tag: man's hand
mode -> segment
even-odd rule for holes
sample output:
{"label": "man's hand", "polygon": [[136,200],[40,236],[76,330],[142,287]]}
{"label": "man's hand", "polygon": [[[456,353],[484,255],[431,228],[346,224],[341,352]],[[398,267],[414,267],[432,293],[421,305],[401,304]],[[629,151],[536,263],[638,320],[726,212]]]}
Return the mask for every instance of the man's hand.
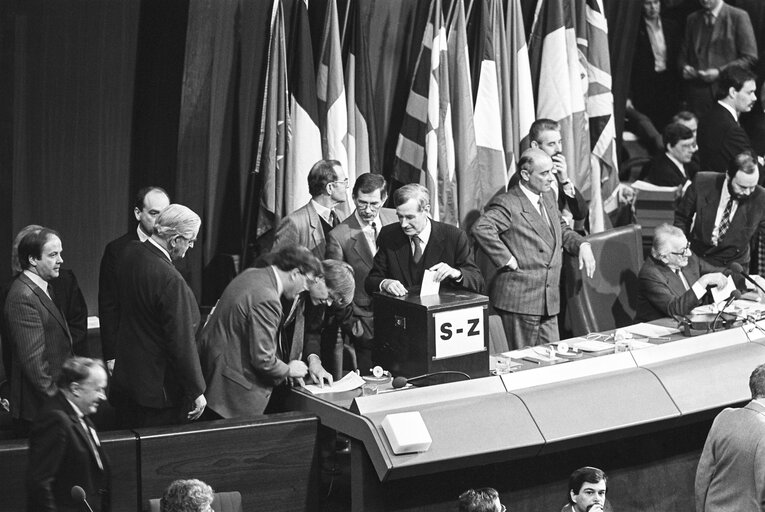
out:
{"label": "man's hand", "polygon": [[569,181],[569,177],[567,173],[567,165],[565,157],[562,153],[558,153],[552,157],[553,165],[553,172],[557,174],[559,182],[565,182]]}
{"label": "man's hand", "polygon": [[505,265],[504,267],[510,269],[508,270],[514,271],[518,270],[519,266],[516,258],[515,257],[511,255],[511,257]]}
{"label": "man's hand", "polygon": [[688,65],[685,65],[682,70],[682,75],[684,79],[688,80],[693,79],[698,77],[699,75],[698,71],[692,66]]}
{"label": "man's hand", "polygon": [[194,401],[194,409],[188,412],[188,420],[195,420],[199,418],[203,412],[207,404],[206,399],[203,394],[197,397]]}
{"label": "man's hand", "polygon": [[591,248],[590,244],[583,244],[580,246],[578,260],[579,258],[579,270],[582,270],[584,268],[586,274],[589,279],[593,277],[596,265],[595,259]]}
{"label": "man's hand", "polygon": [[331,374],[325,370],[318,355],[313,354],[309,356],[308,373],[315,383],[321,388],[323,388],[325,380],[330,387],[333,383],[333,378]]}
{"label": "man's hand", "polygon": [[728,279],[723,273],[717,272],[702,275],[698,281],[704,288],[712,286],[715,286],[722,289],[727,285]]}
{"label": "man's hand", "polygon": [[441,282],[448,278],[455,279],[455,280],[460,278],[462,274],[459,270],[453,268],[444,262],[440,262],[430,268],[429,270],[436,272],[434,279],[437,282]]}
{"label": "man's hand", "polygon": [[288,363],[289,372],[288,370],[288,376],[290,384],[299,386],[304,388],[304,377],[307,375],[308,371],[306,364],[300,360],[293,360]]}
{"label": "man's hand", "polygon": [[382,291],[384,291],[392,295],[399,296],[403,296],[407,294],[407,290],[401,282],[397,280],[391,279],[386,279],[382,281],[381,286]]}
{"label": "man's hand", "polygon": [[698,73],[699,78],[706,83],[711,83],[717,80],[719,76],[719,70],[715,68],[711,68],[704,70],[699,70]]}

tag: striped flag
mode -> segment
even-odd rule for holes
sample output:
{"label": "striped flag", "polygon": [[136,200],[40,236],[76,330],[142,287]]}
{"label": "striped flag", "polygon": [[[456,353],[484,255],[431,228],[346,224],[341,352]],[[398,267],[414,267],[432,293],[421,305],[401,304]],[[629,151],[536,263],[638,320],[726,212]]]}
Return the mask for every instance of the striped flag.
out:
{"label": "striped flag", "polygon": [[311,36],[306,4],[301,0],[294,0],[292,7],[291,24],[287,40],[288,87],[290,94],[290,111],[292,134],[292,141],[288,148],[286,170],[284,174],[286,193],[285,202],[288,214],[310,201],[307,182],[307,177],[311,167],[322,158],[321,137],[318,121],[318,112],[316,84],[312,78],[315,74]]}
{"label": "striped flag", "polygon": [[508,0],[505,26],[507,35],[506,37],[511,58],[511,68],[510,72],[512,112],[513,146],[513,152],[516,163],[519,158],[522,147],[528,147],[528,137],[530,125],[536,120],[529,58],[520,0]]}
{"label": "striped flag", "polygon": [[476,139],[479,167],[480,185],[471,207],[480,209],[497,193],[506,189],[513,158],[513,142],[510,91],[510,67],[507,57],[507,49],[501,0],[481,0],[481,33],[483,37],[481,44],[481,62],[474,115]]}
{"label": "striped flag", "polygon": [[406,183],[418,178],[420,183],[429,188],[431,195],[431,215],[433,219],[456,225],[458,221],[454,149],[450,103],[446,29],[444,24],[441,0],[431,0],[428,19],[417,61],[396,150],[393,176],[400,181]]}
{"label": "striped flag", "polygon": [[[282,217],[288,213],[285,207],[285,187],[286,161],[285,156],[290,143],[290,135],[289,94],[287,88],[287,71],[284,17],[281,1],[273,2],[265,86],[258,149],[254,172],[259,174],[260,182],[260,198],[258,202],[256,237],[260,237],[278,224]],[[252,217],[248,212],[246,216],[247,222]],[[250,199],[246,204],[255,204]],[[247,228],[246,237],[251,232]],[[246,242],[245,253],[249,249]]]}
{"label": "striped flag", "polygon": [[473,114],[472,88],[464,6],[462,1],[453,1],[447,25],[448,29],[447,38],[452,117],[455,153],[455,170],[457,178],[459,225],[467,230],[480,213],[483,204],[477,204],[477,189],[481,186],[478,171],[478,161]]}

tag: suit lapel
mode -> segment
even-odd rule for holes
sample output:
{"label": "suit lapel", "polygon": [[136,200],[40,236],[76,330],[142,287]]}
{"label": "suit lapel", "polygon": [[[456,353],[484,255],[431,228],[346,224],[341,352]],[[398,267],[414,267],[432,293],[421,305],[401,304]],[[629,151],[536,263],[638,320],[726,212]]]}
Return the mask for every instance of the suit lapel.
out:
{"label": "suit lapel", "polygon": [[408,236],[399,228],[396,233],[398,240],[395,251],[394,252],[398,263],[402,273],[406,278],[408,285],[414,285],[414,280],[412,275],[410,266],[411,252],[410,242]]}
{"label": "suit lapel", "polygon": [[429,268],[438,263],[445,260],[442,257],[444,250],[444,237],[441,224],[436,221],[431,220],[431,233],[423,255],[424,268]]}
{"label": "suit lapel", "polygon": [[49,296],[30,279],[22,273],[19,277],[35,294],[37,296],[41,303],[57,321],[70,339],[70,345],[71,343],[71,337],[67,323],[62,313]]}
{"label": "suit lapel", "polygon": [[[75,430],[84,444],[87,448],[94,466],[99,466],[98,458],[100,457],[101,461],[101,470],[105,470],[105,459],[103,453],[95,443],[92,437],[85,430],[75,410],[63,394],[59,391],[61,400],[63,401],[71,421]],[[89,420],[85,419],[85,423],[87,424]]]}
{"label": "suit lapel", "polygon": [[[550,246],[554,248],[555,242],[549,227],[545,221],[520,188],[519,184],[514,190],[520,202],[521,208],[521,213],[524,218],[532,228],[539,236],[543,240]],[[546,201],[543,201],[543,205],[547,206]]]}
{"label": "suit lapel", "polygon": [[350,231],[350,235],[349,237],[352,248],[362,262],[371,268],[373,261],[374,255],[372,252],[366,237],[357,219],[355,214],[348,219],[347,224]]}
{"label": "suit lapel", "polygon": [[320,217],[318,213],[310,202],[309,202],[307,207],[309,215],[309,223],[311,227],[311,235],[314,245],[317,247],[321,246],[324,242],[324,233],[323,229],[321,225],[321,221]]}

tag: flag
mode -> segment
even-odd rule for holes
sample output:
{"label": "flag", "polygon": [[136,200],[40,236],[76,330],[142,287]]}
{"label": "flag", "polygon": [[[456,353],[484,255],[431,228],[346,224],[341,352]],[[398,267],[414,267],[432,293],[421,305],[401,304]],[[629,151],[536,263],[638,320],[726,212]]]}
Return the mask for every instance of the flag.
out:
{"label": "flag", "polygon": [[[322,150],[323,158],[337,160],[345,171],[352,186],[355,177],[348,165],[348,115],[344,82],[342,55],[337,7],[335,0],[328,0],[327,4],[321,44],[320,60],[317,75],[317,83],[318,105],[321,133]],[[350,212],[349,205],[351,201],[351,187],[347,187],[347,202],[339,206],[346,217]]]}
{"label": "flag", "polygon": [[477,204],[478,190],[481,186],[478,171],[478,161],[473,114],[472,89],[464,7],[463,1],[453,1],[448,22],[447,40],[449,65],[449,85],[451,96],[452,120],[455,154],[455,171],[457,179],[458,213],[459,224],[466,231],[481,212],[482,204]]}
{"label": "flag", "polygon": [[481,62],[474,114],[475,134],[478,156],[480,181],[473,202],[469,207],[481,209],[496,193],[505,190],[509,177],[510,163],[513,159],[513,147],[512,120],[510,96],[510,68],[508,60],[501,0],[482,0],[481,9],[481,33],[483,37],[481,44]]}
{"label": "flag", "polygon": [[431,0],[427,23],[417,61],[395,154],[393,175],[398,180],[405,183],[417,180],[429,189],[431,196],[431,215],[433,219],[456,225],[458,221],[453,139],[450,103],[446,32],[440,0]]}
{"label": "flag", "polygon": [[506,29],[506,37],[511,66],[510,72],[512,119],[514,164],[519,159],[522,147],[528,147],[528,137],[530,125],[536,120],[529,58],[520,0],[508,0],[507,13],[505,25]]}
{"label": "flag", "polygon": [[[276,226],[284,215],[288,213],[285,207],[285,157],[287,149],[290,145],[290,135],[289,94],[287,88],[287,71],[284,17],[281,2],[277,0],[273,3],[264,95],[257,155],[254,170],[260,177],[260,195],[258,206],[256,237],[261,236]],[[250,190],[254,189],[255,180],[251,180]],[[249,213],[246,215],[247,223],[251,217]],[[254,204],[250,199],[246,204]],[[247,229],[246,236],[250,235]]]}
{"label": "flag", "polygon": [[343,31],[343,46],[348,48],[348,52],[345,70],[345,86],[347,102],[348,128],[347,150],[348,154],[348,173],[354,177],[367,172],[382,174],[378,159],[376,130],[376,123],[372,93],[371,71],[366,44],[366,39],[362,30],[363,23],[358,6],[358,0],[349,0],[348,10],[346,16],[348,29]]}
{"label": "flag", "polygon": [[288,89],[290,94],[290,111],[292,134],[292,140],[288,147],[286,171],[284,175],[286,192],[285,197],[286,211],[290,213],[308,202],[311,198],[308,190],[307,177],[311,168],[318,160],[322,159],[321,138],[318,122],[318,110],[313,53],[308,15],[306,4],[301,0],[293,0],[292,7],[291,25],[287,40]]}

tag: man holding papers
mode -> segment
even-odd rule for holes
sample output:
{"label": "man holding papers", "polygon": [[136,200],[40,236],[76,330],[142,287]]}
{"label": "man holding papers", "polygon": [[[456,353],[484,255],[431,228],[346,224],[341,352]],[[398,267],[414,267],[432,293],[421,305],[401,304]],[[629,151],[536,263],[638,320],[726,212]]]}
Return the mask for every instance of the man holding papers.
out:
{"label": "man holding papers", "polygon": [[705,267],[709,267],[692,253],[687,240],[681,229],[668,224],[664,224],[656,228],[650,257],[646,259],[639,274],[639,289],[637,307],[637,321],[648,321],[665,317],[683,316],[689,314],[693,308],[700,305],[708,287],[717,287],[721,289],[726,286],[728,278],[720,272],[704,273]]}
{"label": "man holding papers", "polygon": [[433,280],[444,286],[456,289],[464,289],[478,293],[483,292],[484,280],[474,260],[473,252],[467,234],[459,228],[429,219],[430,205],[430,195],[428,189],[418,184],[409,184],[400,188],[392,195],[399,223],[383,227],[378,238],[379,249],[374,259],[374,265],[365,282],[366,293],[382,291],[398,296],[407,295],[408,289],[420,286],[426,270],[434,271]]}

